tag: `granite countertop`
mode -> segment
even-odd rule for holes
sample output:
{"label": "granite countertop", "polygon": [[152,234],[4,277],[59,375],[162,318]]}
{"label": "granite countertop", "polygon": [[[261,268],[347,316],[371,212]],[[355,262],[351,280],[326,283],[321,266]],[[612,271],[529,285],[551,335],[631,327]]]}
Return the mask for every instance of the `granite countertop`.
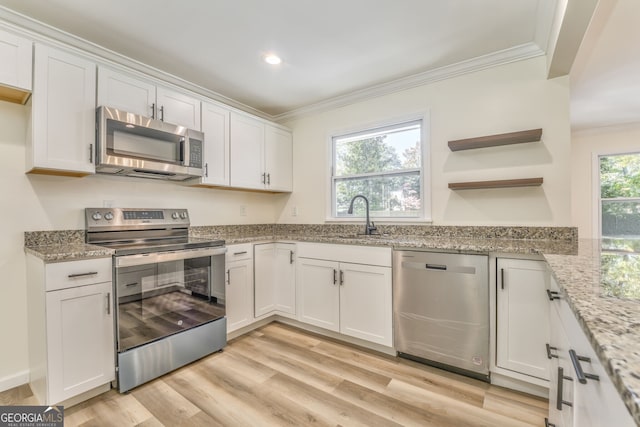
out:
{"label": "granite countertop", "polygon": [[637,424],[640,425],[640,250],[640,241],[632,241],[628,244],[622,241],[580,239],[577,254],[570,255],[548,254],[544,255],[568,303],[591,344]]}
{"label": "granite countertop", "polygon": [[112,257],[114,250],[98,246],[82,243],[54,243],[56,244],[43,245],[25,246],[25,252],[33,255],[43,260],[47,263],[60,262],[94,258]]}
{"label": "granite countertop", "polygon": [[[635,250],[640,253],[640,243],[635,247],[622,246],[599,240],[533,239],[483,238],[449,236],[387,235],[367,236],[350,233],[330,234],[299,233],[243,233],[234,231],[227,233],[198,233],[197,239],[224,239],[227,245],[277,241],[311,242],[390,247],[396,249],[421,249],[460,252],[525,254],[543,255],[549,264],[560,287],[567,297],[567,301],[637,424],[640,425],[640,274],[628,274],[620,279],[620,272],[611,280],[602,280],[613,275],[611,262],[605,263],[611,257],[630,257],[629,250]],[[96,257],[107,257],[112,255],[112,250],[82,243],[74,239],[70,244],[57,242],[25,241],[25,251],[39,257],[46,262],[56,262]],[[638,254],[638,267],[640,270],[640,254]],[[629,281],[634,281],[633,286],[628,286]]]}

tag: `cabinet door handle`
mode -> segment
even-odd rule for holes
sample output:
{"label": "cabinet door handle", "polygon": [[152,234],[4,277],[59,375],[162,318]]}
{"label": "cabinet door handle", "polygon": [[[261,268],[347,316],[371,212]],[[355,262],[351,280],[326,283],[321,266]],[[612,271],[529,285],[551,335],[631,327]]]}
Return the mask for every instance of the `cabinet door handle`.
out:
{"label": "cabinet door handle", "polygon": [[572,348],[569,351],[570,358],[572,362],[578,381],[582,384],[586,384],[588,379],[599,381],[599,376],[594,374],[584,373],[580,361],[590,362],[592,360],[588,357],[580,356],[576,354],[576,353]]}
{"label": "cabinet door handle", "polygon": [[264,184],[266,183],[266,173],[263,173],[261,176],[261,183]]}
{"label": "cabinet door handle", "polygon": [[555,347],[550,346],[550,344],[548,343],[546,343],[546,350],[548,359],[557,358],[558,358],[558,355],[554,354],[551,353],[552,350],[557,352],[557,348]]}
{"label": "cabinet door handle", "polygon": [[164,106],[161,106],[160,109],[160,120],[163,121],[164,121]]}
{"label": "cabinet door handle", "polygon": [[545,417],[545,427],[556,427],[556,425],[552,423],[549,422],[548,418]]}
{"label": "cabinet door handle", "polygon": [[270,185],[270,173],[267,173],[267,184]]}
{"label": "cabinet door handle", "polygon": [[111,294],[109,291],[106,296],[106,311],[107,315],[110,315],[111,313]]}
{"label": "cabinet door handle", "polygon": [[226,272],[226,284],[229,285],[230,285],[230,270],[229,268]]}
{"label": "cabinet door handle", "polygon": [[208,177],[208,163],[205,163],[205,177]]}
{"label": "cabinet door handle", "polygon": [[550,301],[556,300],[557,299],[561,299],[559,295],[559,292],[549,290],[548,288],[546,291],[546,292]]}
{"label": "cabinet door handle", "polygon": [[344,285],[344,271],[340,270],[340,284],[341,286]]}
{"label": "cabinet door handle", "polygon": [[561,411],[563,409],[562,406],[565,405],[571,407],[573,406],[571,402],[563,401],[563,384],[564,380],[574,381],[571,377],[564,376],[564,370],[562,367],[558,367],[557,391],[557,399],[556,408]]}
{"label": "cabinet door handle", "polygon": [[93,144],[90,144],[89,147],[89,162],[93,164]]}
{"label": "cabinet door handle", "polygon": [[96,275],[99,273],[97,272],[88,272],[84,273],[72,274],[68,275],[68,278],[76,278],[88,276]]}
{"label": "cabinet door handle", "polygon": [[501,289],[504,290],[504,268],[501,268]]}
{"label": "cabinet door handle", "polygon": [[290,251],[290,264],[293,264],[294,262],[294,253],[291,249]]}
{"label": "cabinet door handle", "polygon": [[337,282],[337,270],[335,269],[333,269],[333,284],[335,285]]}
{"label": "cabinet door handle", "polygon": [[155,115],[156,105],[155,103],[152,103],[151,108],[152,111],[151,116],[152,119],[155,119]]}

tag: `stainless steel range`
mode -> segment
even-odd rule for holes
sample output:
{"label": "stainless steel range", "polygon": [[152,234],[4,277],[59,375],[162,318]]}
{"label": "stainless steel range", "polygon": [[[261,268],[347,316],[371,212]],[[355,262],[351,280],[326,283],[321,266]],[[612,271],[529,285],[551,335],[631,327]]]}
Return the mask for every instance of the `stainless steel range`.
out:
{"label": "stainless steel range", "polygon": [[224,241],[189,237],[190,222],[187,209],[86,208],[86,242],[114,249],[113,264],[114,305],[118,308],[115,315],[116,331],[117,388],[123,392],[223,348],[226,344],[225,292],[224,285]]}

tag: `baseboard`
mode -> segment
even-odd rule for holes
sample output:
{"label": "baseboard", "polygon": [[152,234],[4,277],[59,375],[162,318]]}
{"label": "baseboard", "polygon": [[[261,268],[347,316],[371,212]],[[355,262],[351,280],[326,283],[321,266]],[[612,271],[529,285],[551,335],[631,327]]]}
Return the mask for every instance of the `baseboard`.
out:
{"label": "baseboard", "polygon": [[29,382],[29,370],[25,370],[14,374],[0,379],[0,392],[1,392],[20,386]]}
{"label": "baseboard", "polygon": [[545,387],[520,380],[493,372],[491,374],[491,384],[526,393],[532,395],[544,398],[548,398],[549,388]]}

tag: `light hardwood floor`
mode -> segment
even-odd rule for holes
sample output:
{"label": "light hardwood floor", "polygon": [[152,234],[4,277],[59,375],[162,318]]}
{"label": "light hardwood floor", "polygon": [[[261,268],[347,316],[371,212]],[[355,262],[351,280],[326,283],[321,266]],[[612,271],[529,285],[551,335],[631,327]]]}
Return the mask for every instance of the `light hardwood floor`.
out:
{"label": "light hardwood floor", "polygon": [[[546,400],[533,397],[409,361],[363,350],[278,323],[272,323],[230,342],[224,350],[139,387],[126,394],[120,394],[113,390],[88,401],[65,410],[65,426],[277,426],[437,426],[441,427],[486,426],[543,426],[548,404]],[[0,405],[17,404],[36,404],[27,385],[0,394]]]}

